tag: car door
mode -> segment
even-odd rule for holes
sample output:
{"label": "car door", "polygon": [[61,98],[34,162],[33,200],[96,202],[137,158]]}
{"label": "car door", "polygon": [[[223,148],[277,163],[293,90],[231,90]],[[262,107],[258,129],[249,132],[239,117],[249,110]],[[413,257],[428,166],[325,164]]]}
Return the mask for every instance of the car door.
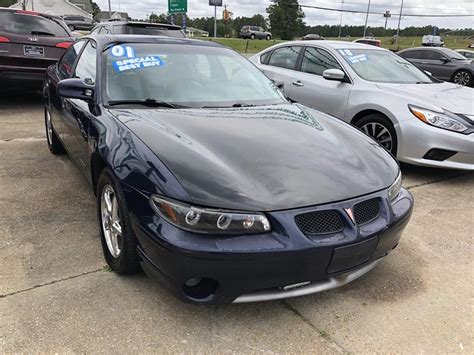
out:
{"label": "car door", "polygon": [[66,51],[58,63],[55,69],[50,71],[47,77],[47,87],[49,91],[47,97],[49,97],[50,103],[50,112],[53,126],[56,133],[62,141],[65,139],[63,131],[63,126],[61,116],[63,105],[63,101],[64,99],[58,96],[56,88],[59,81],[71,77],[74,71],[74,67],[77,59],[86,41],[82,40],[77,42]]}
{"label": "car door", "polygon": [[[451,76],[455,69],[455,66],[448,56],[442,52],[438,50],[423,50],[421,62],[423,69],[429,71],[434,76],[439,79],[446,80],[450,80]],[[443,57],[450,60],[448,61],[442,61],[441,58]]]}
{"label": "car door", "polygon": [[290,90],[292,83],[294,74],[301,50],[302,50],[302,46],[285,46],[274,49],[268,60],[268,64],[260,66],[265,75],[277,84],[281,84],[282,88],[285,93]]}
{"label": "car door", "polygon": [[[63,123],[66,148],[73,159],[78,164],[80,169],[85,171],[89,165],[88,136],[90,122],[92,115],[89,103],[79,99],[64,98],[63,108],[61,118]],[[96,79],[96,70],[97,60],[96,45],[94,41],[89,40],[83,49],[76,63],[73,78],[77,78],[82,80],[88,84],[94,86]]]}
{"label": "car door", "polygon": [[350,82],[333,81],[325,79],[322,75],[325,70],[330,69],[335,69],[344,70],[338,61],[331,53],[324,49],[310,46],[305,48],[302,54],[298,70],[294,72],[291,86],[287,95],[293,100],[339,118],[344,118],[348,100],[352,86]]}

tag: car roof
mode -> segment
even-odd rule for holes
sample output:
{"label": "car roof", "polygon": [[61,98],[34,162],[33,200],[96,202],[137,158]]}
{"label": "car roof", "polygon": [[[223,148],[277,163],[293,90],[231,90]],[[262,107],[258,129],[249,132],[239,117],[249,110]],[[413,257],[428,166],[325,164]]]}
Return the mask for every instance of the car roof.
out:
{"label": "car roof", "polygon": [[93,39],[97,43],[100,48],[106,48],[109,44],[118,43],[144,43],[167,44],[192,45],[209,47],[228,48],[215,42],[192,39],[184,38],[177,38],[164,36],[142,35],[118,34],[114,35],[106,34],[92,34],[87,36],[82,37],[81,39]]}
{"label": "car roof", "polygon": [[329,40],[323,40],[325,41],[317,40],[305,40],[303,41],[299,41],[285,42],[281,44],[281,46],[290,45],[300,45],[307,46],[312,44],[321,47],[331,49],[362,49],[379,50],[383,51],[387,49],[379,47],[374,46],[361,43],[345,41]]}

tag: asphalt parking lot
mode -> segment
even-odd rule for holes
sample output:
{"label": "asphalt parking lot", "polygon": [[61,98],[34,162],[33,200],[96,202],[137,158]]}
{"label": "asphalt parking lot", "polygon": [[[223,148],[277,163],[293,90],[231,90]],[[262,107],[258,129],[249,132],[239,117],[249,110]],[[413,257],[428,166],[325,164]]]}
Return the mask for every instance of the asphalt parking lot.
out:
{"label": "asphalt parking lot", "polygon": [[95,199],[87,183],[66,156],[57,157],[49,153],[45,139],[41,99],[35,94],[14,95],[3,92],[0,99],[0,352],[125,352],[140,351],[221,353],[228,352],[273,352],[364,353],[368,352],[433,353],[474,353],[473,281],[474,173],[428,169],[403,166],[404,184],[415,195],[415,211],[398,248],[371,272],[355,282],[338,289],[319,294],[281,301],[223,306],[198,306],[180,302],[143,274],[123,278],[107,271],[102,255],[95,212]]}

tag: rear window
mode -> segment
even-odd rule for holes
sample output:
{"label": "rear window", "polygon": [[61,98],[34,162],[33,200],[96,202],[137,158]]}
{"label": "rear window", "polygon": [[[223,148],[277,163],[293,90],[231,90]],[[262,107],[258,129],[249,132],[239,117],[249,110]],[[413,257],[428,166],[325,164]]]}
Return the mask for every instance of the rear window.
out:
{"label": "rear window", "polygon": [[28,35],[69,37],[70,36],[66,29],[57,22],[60,20],[55,20],[38,15],[25,14],[11,11],[0,11],[0,31],[3,31],[12,33]]}
{"label": "rear window", "polygon": [[178,38],[185,38],[185,36],[180,29],[173,29],[154,27],[149,27],[135,26],[127,25],[127,34],[147,35],[151,35],[164,36]]}

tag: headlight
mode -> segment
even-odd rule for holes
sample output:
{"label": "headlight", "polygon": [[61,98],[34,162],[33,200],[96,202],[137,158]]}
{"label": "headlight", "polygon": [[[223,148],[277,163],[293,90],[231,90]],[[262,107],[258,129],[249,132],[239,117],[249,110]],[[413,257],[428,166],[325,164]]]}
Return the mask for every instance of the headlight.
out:
{"label": "headlight", "polygon": [[401,189],[402,183],[402,176],[400,171],[396,179],[393,184],[389,187],[388,192],[388,196],[390,201],[393,201],[398,195]]}
{"label": "headlight", "polygon": [[214,234],[254,234],[267,232],[271,230],[270,223],[264,214],[252,212],[247,213],[230,211],[200,208],[159,196],[155,195],[150,198],[151,206],[158,214],[172,224],[179,228],[199,233]]}
{"label": "headlight", "polygon": [[409,108],[413,115],[425,123],[441,128],[457,132],[462,132],[468,129],[466,126],[454,117],[454,115],[447,112],[441,113],[421,108],[415,106],[409,105]]}

